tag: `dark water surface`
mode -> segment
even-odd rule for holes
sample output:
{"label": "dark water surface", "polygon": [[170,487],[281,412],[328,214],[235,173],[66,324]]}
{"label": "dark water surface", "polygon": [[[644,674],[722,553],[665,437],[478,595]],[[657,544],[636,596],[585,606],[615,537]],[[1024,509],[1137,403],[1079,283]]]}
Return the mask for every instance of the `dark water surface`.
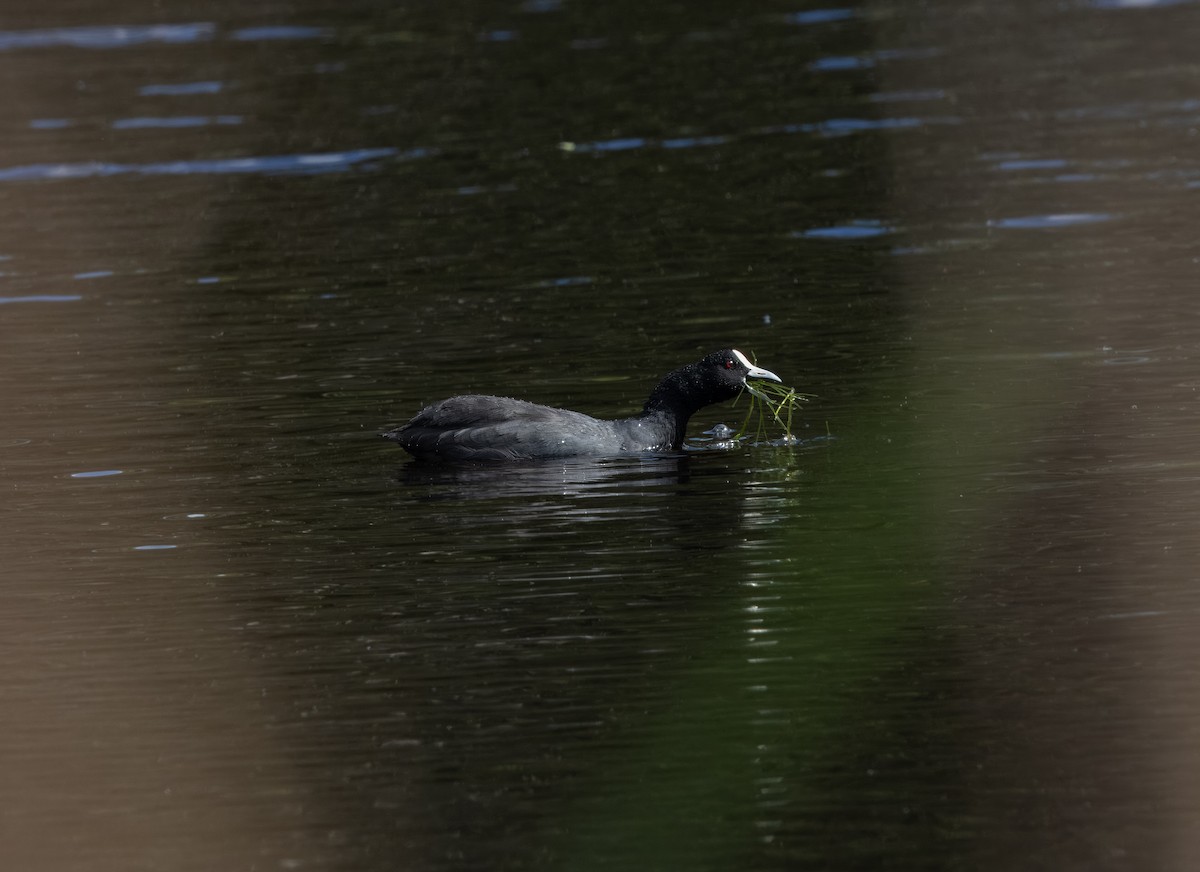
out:
{"label": "dark water surface", "polygon": [[[0,866],[37,870],[916,869],[1194,869],[1200,857],[1200,483],[1197,355],[1200,97],[1193,2],[787,5],[558,2],[147,4],[114,2],[6,8],[0,54],[8,98],[0,154],[0,467],[3,471]],[[464,391],[511,394],[608,416],[634,412],[661,373],[731,343],[812,394],[798,446],[450,471],[417,467],[375,435],[433,399]],[[693,433],[742,419],[743,408],[711,407],[694,418]]]}

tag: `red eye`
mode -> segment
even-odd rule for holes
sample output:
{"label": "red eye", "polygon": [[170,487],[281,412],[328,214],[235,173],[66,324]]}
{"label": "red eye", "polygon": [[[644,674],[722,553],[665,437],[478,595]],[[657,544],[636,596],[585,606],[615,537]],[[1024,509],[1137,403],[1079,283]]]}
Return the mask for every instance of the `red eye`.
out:
{"label": "red eye", "polygon": [[725,359],[724,365],[726,369],[730,369],[734,368],[734,361],[730,359]]}

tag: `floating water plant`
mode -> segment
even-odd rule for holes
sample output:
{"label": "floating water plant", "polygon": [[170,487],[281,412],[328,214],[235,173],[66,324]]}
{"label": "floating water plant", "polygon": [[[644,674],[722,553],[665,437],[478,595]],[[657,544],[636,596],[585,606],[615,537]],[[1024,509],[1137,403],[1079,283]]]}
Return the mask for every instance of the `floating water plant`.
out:
{"label": "floating water plant", "polygon": [[798,405],[811,399],[812,395],[800,393],[793,388],[778,383],[761,380],[755,380],[746,382],[746,392],[751,396],[747,417],[737,435],[738,439],[750,429],[751,422],[755,421],[755,437],[760,440],[767,428],[767,413],[784,432],[780,444],[793,444],[799,441],[793,434],[792,427],[793,416]]}

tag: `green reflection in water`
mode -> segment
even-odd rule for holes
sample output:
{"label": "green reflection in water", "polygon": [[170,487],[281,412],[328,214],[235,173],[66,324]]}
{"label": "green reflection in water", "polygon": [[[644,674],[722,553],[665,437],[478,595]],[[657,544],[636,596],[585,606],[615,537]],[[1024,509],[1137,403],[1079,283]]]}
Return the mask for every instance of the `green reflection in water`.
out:
{"label": "green reflection in water", "polygon": [[[757,566],[736,583],[741,591],[713,606],[709,636],[670,688],[637,742],[584,791],[588,796],[557,821],[567,868],[715,869],[823,866],[833,859],[843,868],[882,861],[947,867],[972,857],[983,825],[967,803],[972,775],[962,768],[976,756],[965,747],[980,738],[969,720],[969,689],[952,598],[962,582],[955,574],[988,537],[989,525],[1011,508],[985,484],[989,474],[1018,457],[1039,411],[1057,395],[1055,363],[1040,353],[997,355],[1006,313],[983,306],[961,320],[931,314],[930,341],[895,370],[917,374],[895,379],[884,375],[835,431],[840,436],[821,454],[780,455],[784,462],[759,478],[780,483],[793,525],[769,527]],[[715,553],[712,576],[745,570],[744,554]]]}

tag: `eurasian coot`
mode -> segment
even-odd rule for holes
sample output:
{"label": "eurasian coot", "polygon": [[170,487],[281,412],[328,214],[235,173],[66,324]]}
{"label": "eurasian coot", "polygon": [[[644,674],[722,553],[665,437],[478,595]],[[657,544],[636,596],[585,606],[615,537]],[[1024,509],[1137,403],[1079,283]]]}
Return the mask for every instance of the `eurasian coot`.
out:
{"label": "eurasian coot", "polygon": [[423,461],[498,461],[672,450],[681,448],[690,416],[703,407],[735,397],[750,377],[782,382],[775,374],[752,364],[740,351],[725,348],[670,373],[654,388],[641,413],[629,418],[603,421],[578,412],[540,405],[516,399],[476,395],[457,396],[427,406],[405,425],[381,434]]}

